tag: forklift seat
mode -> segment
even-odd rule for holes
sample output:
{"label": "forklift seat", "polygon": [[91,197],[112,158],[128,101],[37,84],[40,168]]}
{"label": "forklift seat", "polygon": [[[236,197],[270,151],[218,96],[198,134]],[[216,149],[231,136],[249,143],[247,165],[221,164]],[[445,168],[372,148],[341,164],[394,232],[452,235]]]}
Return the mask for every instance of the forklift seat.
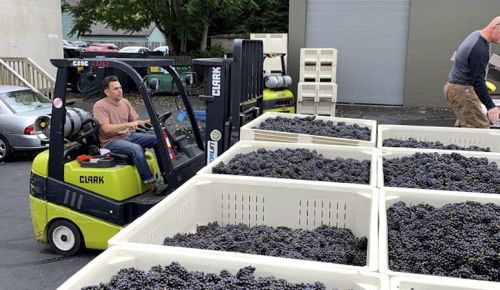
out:
{"label": "forklift seat", "polygon": [[[100,125],[98,121],[95,118],[93,121],[83,125],[83,127],[88,126],[94,128],[94,126],[98,128],[97,129],[92,131],[95,133],[89,135],[85,138],[88,145],[92,146],[97,149],[91,149],[94,153],[96,155],[100,155],[99,148],[101,148],[98,134]],[[130,156],[125,155],[127,154],[122,154],[110,151],[110,155],[120,163],[130,164],[132,165],[134,164]],[[84,127],[84,132],[86,130]],[[91,153],[93,152],[88,152]]]}
{"label": "forklift seat", "polygon": [[[74,160],[80,155],[88,155],[95,156],[100,155],[100,143],[98,135],[100,123],[94,118],[90,118],[82,121],[82,128],[83,134],[77,139],[78,143],[72,145],[68,148],[64,150],[64,161],[70,161]],[[128,164],[132,165],[134,164],[132,160],[128,155],[116,153],[111,151],[110,154],[119,164]]]}

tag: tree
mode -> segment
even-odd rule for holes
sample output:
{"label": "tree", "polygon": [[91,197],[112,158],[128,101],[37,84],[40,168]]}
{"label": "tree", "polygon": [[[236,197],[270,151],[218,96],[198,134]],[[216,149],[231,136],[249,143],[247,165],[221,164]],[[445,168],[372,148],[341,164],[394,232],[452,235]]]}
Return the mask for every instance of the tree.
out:
{"label": "tree", "polygon": [[177,0],[152,1],[146,0],[80,0],[77,4],[72,6],[67,3],[63,3],[62,7],[63,11],[70,12],[76,18],[71,33],[81,36],[87,33],[91,32],[91,25],[99,22],[104,24],[114,30],[122,29],[129,32],[135,32],[149,26],[154,23],[165,36],[169,44],[173,50],[181,50],[185,48],[188,40],[194,39],[199,32],[200,26],[197,21],[193,21],[192,8],[185,4],[189,1]]}
{"label": "tree", "polygon": [[246,5],[240,10],[218,15],[213,19],[211,29],[210,28],[211,33],[227,34],[236,33],[240,34],[257,33],[288,33],[288,14],[289,0],[254,0],[252,5]]}
{"label": "tree", "polygon": [[[80,0],[77,4],[71,5],[66,2],[62,5],[62,10],[73,14],[76,20],[70,33],[80,36],[90,32],[91,25],[98,22],[103,23],[115,31],[121,29],[132,33],[145,28],[154,23],[165,36],[169,45],[173,51],[184,53],[190,49],[201,50],[206,48],[209,31],[223,24],[226,28],[224,33],[247,32],[252,32],[252,29],[258,29],[262,32],[275,32],[271,30],[286,28],[288,24],[288,0]],[[277,32],[287,32],[282,30]],[[272,11],[276,9],[280,11]]]}

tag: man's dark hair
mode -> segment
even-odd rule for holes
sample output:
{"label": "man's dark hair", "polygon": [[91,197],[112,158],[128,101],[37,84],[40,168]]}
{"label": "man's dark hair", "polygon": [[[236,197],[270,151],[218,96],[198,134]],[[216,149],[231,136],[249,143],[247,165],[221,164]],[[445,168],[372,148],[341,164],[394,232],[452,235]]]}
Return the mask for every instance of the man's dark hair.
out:
{"label": "man's dark hair", "polygon": [[115,81],[119,81],[118,77],[114,75],[108,75],[110,76],[106,76],[102,81],[102,86],[103,90],[107,89],[109,87],[109,83]]}

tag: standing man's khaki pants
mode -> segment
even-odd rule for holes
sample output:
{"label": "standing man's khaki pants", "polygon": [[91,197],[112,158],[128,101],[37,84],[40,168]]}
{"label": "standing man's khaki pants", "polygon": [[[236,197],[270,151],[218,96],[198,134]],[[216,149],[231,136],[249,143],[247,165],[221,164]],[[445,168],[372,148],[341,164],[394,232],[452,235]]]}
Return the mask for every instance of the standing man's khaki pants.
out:
{"label": "standing man's khaki pants", "polygon": [[490,122],[486,115],[482,110],[482,104],[479,98],[476,94],[473,87],[464,85],[454,84],[448,82],[444,87],[444,94],[457,119],[455,126],[473,128],[489,128]]}

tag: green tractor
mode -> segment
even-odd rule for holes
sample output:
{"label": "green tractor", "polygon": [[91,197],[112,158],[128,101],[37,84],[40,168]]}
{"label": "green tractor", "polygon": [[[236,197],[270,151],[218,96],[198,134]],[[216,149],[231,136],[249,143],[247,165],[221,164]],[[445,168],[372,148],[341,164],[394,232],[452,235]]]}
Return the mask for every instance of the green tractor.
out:
{"label": "green tractor", "polygon": [[[178,88],[176,84],[173,79],[173,76],[168,73],[168,71],[161,67],[157,66],[153,66],[148,68],[147,73],[145,77],[147,83],[158,82],[158,88],[154,93],[163,94],[178,94],[179,92]],[[176,65],[174,68],[179,75],[188,94],[190,93],[191,89],[191,85],[193,81],[193,73],[190,65]]]}
{"label": "green tractor", "polygon": [[[97,135],[99,124],[93,117],[80,110],[66,108],[66,83],[69,69],[76,67],[108,67],[118,69],[128,74],[138,87],[153,126],[141,128],[144,132],[155,134],[164,149],[157,160],[152,152],[146,151],[147,162],[155,177],[167,184],[170,191],[176,188],[192,176],[205,165],[205,154],[199,129],[179,75],[171,66],[172,62],[168,60],[143,59],[63,59],[50,61],[58,68],[51,116],[41,116],[35,124],[39,137],[50,139],[50,148],[36,156],[33,162],[30,183],[30,194],[29,199],[33,226],[36,240],[43,243],[48,243],[56,253],[67,256],[76,254],[82,247],[93,249],[106,249],[108,240],[126,225],[141,215],[165,197],[154,194],[144,185],[135,166],[127,157],[111,152],[105,154],[99,147]],[[158,117],[150,97],[152,88],[147,86],[134,68],[145,68],[154,66],[161,67],[169,73],[177,86],[190,120],[196,144],[189,144],[185,136],[175,136],[169,132],[166,122],[171,113],[165,113]],[[158,162],[162,162],[165,172],[160,171]]]}

